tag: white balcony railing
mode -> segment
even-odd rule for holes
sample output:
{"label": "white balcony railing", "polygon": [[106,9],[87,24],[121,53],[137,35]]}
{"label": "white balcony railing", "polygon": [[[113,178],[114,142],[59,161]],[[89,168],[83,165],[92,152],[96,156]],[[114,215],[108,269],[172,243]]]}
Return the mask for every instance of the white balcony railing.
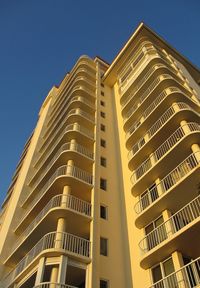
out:
{"label": "white balcony railing", "polygon": [[195,154],[200,153],[200,151],[199,151],[189,155],[186,159],[182,162],[159,182],[160,183],[156,185],[151,188],[147,189],[143,194],[140,199],[136,204],[134,208],[137,214],[139,214],[156,200],[169,190],[175,186],[186,176],[198,166],[200,162],[197,158]]}
{"label": "white balcony railing", "polygon": [[[158,85],[162,80],[166,79],[170,79],[173,77],[169,76],[171,75],[165,74],[165,76],[163,75],[158,77],[152,82],[139,99],[136,104],[133,105],[128,111],[125,115],[124,118],[124,122],[126,122],[133,113],[139,108],[152,92]],[[155,103],[153,107],[152,109],[153,109],[161,102],[163,98],[167,96],[167,95],[166,91],[164,94],[165,89],[164,91],[160,93],[158,97],[153,102],[151,105],[152,108],[152,104]],[[147,109],[149,108],[149,106],[145,111],[149,111]],[[157,103],[158,103],[156,106],[155,105]],[[149,114],[151,113],[146,112]],[[143,117],[143,114],[142,115]]]}
{"label": "white balcony railing", "polygon": [[[200,125],[196,123],[192,122],[188,122],[190,123],[184,124],[185,125],[179,127],[173,134],[168,137],[166,141],[159,146],[142,164],[134,171],[131,177],[131,181],[133,185],[146,173],[163,157],[168,153],[171,148],[172,148],[178,143],[187,135],[191,133],[200,131]],[[184,133],[184,127],[188,127],[188,133]]]}
{"label": "white balcony railing", "polygon": [[177,102],[176,104],[172,104],[172,106],[165,111],[161,116],[150,128],[143,136],[143,137],[139,139],[137,143],[133,145],[132,149],[129,151],[128,156],[129,160],[146,144],[147,144],[152,137],[159,131],[160,131],[165,124],[178,112],[176,111],[189,110],[193,111],[191,107],[188,105],[182,102]]}
{"label": "white balcony railing", "polygon": [[44,140],[41,144],[39,148],[40,151],[44,149],[44,148],[48,143],[53,141],[58,135],[62,134],[62,130],[66,127],[67,121],[69,116],[73,115],[77,115],[81,116],[94,124],[94,116],[91,115],[85,112],[78,108],[79,109],[74,109],[70,110],[65,119],[66,120],[63,120],[60,126],[53,125],[52,129],[49,132],[46,136]]}
{"label": "white balcony railing", "polygon": [[199,195],[189,203],[186,205],[167,220],[153,230],[149,233],[140,241],[139,246],[141,250],[145,253],[152,249],[165,240],[189,224],[200,216],[200,195]]}
{"label": "white balcony railing", "polygon": [[94,156],[92,152],[85,147],[77,143],[70,144],[72,143],[69,142],[64,144],[57,150],[57,151],[48,164],[48,166],[46,162],[45,169],[43,170],[44,171],[39,173],[39,178],[35,182],[36,176],[37,174],[38,176],[38,172],[43,165],[44,164],[43,161],[39,167],[37,167],[37,171],[29,182],[28,185],[35,183],[34,187],[31,189],[35,189],[35,188],[46,173],[50,168],[57,158],[64,152],[71,151],[79,153],[84,156],[92,160]]}
{"label": "white balcony railing", "polygon": [[[46,205],[37,215],[34,219],[29,225],[22,233],[20,237],[15,242],[12,249],[12,253],[20,244],[26,237],[30,234],[40,221],[44,218],[46,214],[48,214],[51,209],[56,208],[60,208],[67,209],[85,216],[91,217],[91,204],[79,198],[75,197],[72,195],[66,195],[60,194],[62,195],[57,195],[52,198]],[[27,218],[23,216],[23,221],[22,219],[21,223]]]}
{"label": "white balcony railing", "polygon": [[68,233],[62,232],[51,232],[42,237],[37,243],[22,259],[17,265],[3,280],[3,287],[8,287],[20,273],[22,273],[40,253],[46,250],[52,249],[58,251],[62,251],[67,252],[76,256],[77,257],[85,257],[90,258],[90,241],[85,239]]}
{"label": "white balcony railing", "polygon": [[138,85],[135,85],[133,90],[132,90],[130,94],[125,97],[123,93],[122,97],[124,97],[121,99],[121,103],[122,107],[126,107],[125,106],[130,100],[131,99],[132,99],[145,83],[151,76],[154,72],[160,68],[165,68],[167,67],[163,64],[156,64],[151,68],[150,68],[143,78],[136,84]]}
{"label": "white balcony railing", "polygon": [[[65,116],[70,115],[67,113],[70,106],[73,102],[80,101],[82,102],[91,108],[95,109],[94,108],[94,105],[89,101],[83,97],[79,96],[75,96],[71,99],[68,99],[67,103],[68,103],[64,108],[59,115],[50,126],[50,123],[48,123],[48,127],[47,127],[45,132],[43,138],[46,138],[50,133],[61,121]],[[87,112],[86,114],[86,118],[90,118],[90,116]],[[92,115],[91,117],[91,121],[94,121],[94,117]],[[72,111],[71,109],[70,113]],[[80,112],[82,111],[81,109]]]}
{"label": "white balcony railing", "polygon": [[41,283],[33,287],[34,288],[79,288],[77,287],[65,284],[56,283],[50,282],[45,282]]}
{"label": "white balcony railing", "polygon": [[[35,161],[34,166],[36,166],[40,161],[40,166],[47,159],[49,155],[51,155],[53,151],[58,144],[62,139],[67,132],[71,132],[74,131],[78,132],[91,139],[94,139],[94,133],[88,129],[78,124],[69,124],[71,125],[67,125],[63,132],[57,137],[52,148],[49,148],[49,146],[51,146],[53,142],[52,140],[49,144],[38,159]],[[43,161],[41,162],[41,160],[43,157]],[[46,155],[46,157],[43,156]],[[47,151],[48,149],[48,153]]]}
{"label": "white balcony railing", "polygon": [[161,280],[151,285],[149,288],[190,288],[199,287],[200,283],[200,257],[183,266],[180,270],[178,270],[165,277]]}
{"label": "white balcony railing", "polygon": [[[45,193],[45,192],[52,184],[56,179],[57,178],[61,176],[71,177],[83,182],[89,185],[93,185],[93,175],[77,167],[70,165],[64,165],[56,169],[56,170],[51,176],[45,184],[39,189],[39,193],[37,193],[37,196],[35,196],[32,202],[33,203],[37,201],[38,197]],[[33,191],[32,189],[29,194],[23,202],[22,207],[24,204],[30,197],[36,189],[35,187]]]}

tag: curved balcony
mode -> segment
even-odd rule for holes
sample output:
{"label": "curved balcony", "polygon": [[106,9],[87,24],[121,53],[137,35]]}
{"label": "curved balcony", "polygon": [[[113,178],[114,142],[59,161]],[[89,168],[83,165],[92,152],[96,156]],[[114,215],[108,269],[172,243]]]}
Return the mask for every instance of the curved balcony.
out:
{"label": "curved balcony", "polygon": [[[152,182],[152,178],[154,179],[162,176],[162,172],[163,174],[166,170],[166,165],[169,170],[173,164],[173,167],[180,158],[184,157],[184,149],[190,148],[192,144],[198,142],[200,134],[199,135],[200,129],[200,125],[194,122],[190,122],[181,126],[169,137],[147,158],[146,158],[144,162],[139,165],[133,173],[131,177],[131,181],[135,189],[144,189],[144,185],[149,182]],[[178,155],[178,151],[183,151],[182,155]],[[170,161],[170,159],[174,159],[174,161]],[[142,186],[143,180],[145,182]]]}
{"label": "curved balcony", "polygon": [[149,288],[165,288],[163,287],[172,288],[176,288],[174,287],[181,288],[190,288],[199,287],[200,283],[200,276],[199,278],[200,270],[200,257],[183,266],[182,268],[172,273],[166,277],[165,277],[161,280],[151,285]]}
{"label": "curved balcony", "polygon": [[[136,213],[140,214],[137,218],[135,223],[137,227],[141,228],[148,224],[150,220],[155,218],[158,213],[161,213],[164,209],[175,210],[189,202],[191,198],[196,196],[195,193],[197,186],[199,183],[199,172],[200,164],[199,166],[200,161],[198,156],[200,151],[191,154],[186,158],[174,169],[163,178],[159,182],[159,183],[152,186],[142,193],[140,195],[140,200],[135,204],[134,208]],[[189,190],[193,191],[189,195],[185,192]],[[137,196],[135,192],[135,196]]]}
{"label": "curved balcony", "polygon": [[[39,162],[41,166],[46,160],[56,149],[59,144],[61,144],[67,140],[69,141],[72,139],[76,139],[77,141],[78,142],[83,143],[81,142],[88,143],[93,143],[94,141],[94,132],[89,130],[86,128],[76,123],[75,124],[71,124],[66,126],[63,132],[59,135],[55,141],[53,141],[52,140],[49,144],[40,156],[41,157],[37,158],[34,164],[34,167],[38,167]],[[48,146],[51,146],[53,142],[54,142],[54,144],[51,148]]]}
{"label": "curved balcony", "polygon": [[[148,117],[148,122],[152,120],[153,116],[153,112],[157,110],[157,114],[161,114],[163,109],[166,105],[170,105],[174,102],[178,102],[183,100],[185,104],[186,103],[196,110],[200,111],[200,105],[191,98],[192,94],[189,93],[183,89],[173,86],[169,87],[169,83],[167,83],[167,80],[171,79],[166,75],[165,79],[161,80],[164,75],[157,78],[159,79],[158,83],[153,90],[149,88],[151,92],[145,91],[145,98],[142,99],[143,95],[140,98],[139,102],[132,106],[132,107],[126,115],[127,116],[124,120],[124,126],[125,132],[135,127],[139,121],[138,119],[143,119],[143,123]],[[152,101],[151,96],[148,100],[148,98],[153,91],[157,94],[155,89],[160,86],[159,83],[161,83],[163,87],[168,86]],[[166,81],[165,85],[163,81]],[[144,107],[143,102],[145,105]]]}
{"label": "curved balcony", "polygon": [[65,254],[75,259],[88,263],[90,262],[90,241],[87,240],[68,233],[62,232],[51,232],[42,237],[37,243],[22,259],[18,264],[2,281],[3,287],[9,287],[22,272],[33,264],[41,255],[45,255],[49,253],[52,255],[58,255]]}
{"label": "curved balcony", "polygon": [[[39,149],[39,151],[42,151],[47,144],[55,139],[55,137],[59,135],[66,126],[66,124],[70,124],[75,123],[79,121],[81,121],[86,128],[92,129],[94,125],[94,120],[95,120],[94,116],[91,115],[85,112],[78,108],[79,109],[73,109],[68,112],[66,118],[60,123],[62,125],[56,126],[59,124],[57,123],[56,122],[46,136]],[[78,118],[81,117],[80,119]]]}
{"label": "curved balcony", "polygon": [[[9,256],[4,263],[12,261],[12,263],[17,261],[21,254],[19,250],[24,251],[31,248],[29,247],[46,233],[49,232],[49,227],[48,223],[51,223],[51,228],[52,230],[56,229],[58,219],[62,217],[67,219],[67,231],[70,233],[85,236],[89,235],[90,227],[89,227],[91,219],[91,204],[88,202],[76,197],[72,195],[68,195],[60,194],[62,195],[57,195],[52,198],[41,211],[37,213],[37,215],[34,220],[30,222],[30,218],[32,220],[34,216],[32,213],[27,213],[23,218],[15,229],[15,233],[21,232],[21,234],[15,242],[13,246],[11,251],[9,251]],[[33,230],[35,232],[32,234]]]}
{"label": "curved balcony", "polygon": [[95,101],[95,96],[93,92],[83,86],[74,86],[76,87],[72,87],[72,89],[67,93],[68,97],[62,97],[59,102],[57,106],[56,104],[56,107],[52,107],[51,114],[50,112],[49,118],[47,121],[47,126],[54,121],[59,114],[60,113],[64,110],[66,106],[69,102],[72,97],[73,99],[73,96],[80,96],[85,98],[86,100],[86,97],[90,99],[90,101],[94,103]]}
{"label": "curved balcony", "polygon": [[[51,176],[42,187],[35,187],[24,200],[22,204],[21,203],[22,206],[27,205],[27,203],[33,200],[32,203],[34,202],[35,203],[39,196],[40,196],[46,192],[54,183],[57,179],[65,177],[62,180],[66,183],[63,185],[70,185],[77,186],[77,188],[82,189],[84,191],[88,189],[88,185],[91,186],[93,185],[93,176],[89,173],[77,167],[70,165],[64,165],[60,167],[51,175]],[[34,195],[37,194],[37,196]]]}
{"label": "curved balcony", "polygon": [[[158,263],[158,258],[163,259],[173,252],[174,250],[181,251],[189,255],[191,254],[191,244],[187,241],[192,229],[194,235],[199,233],[200,209],[200,195],[199,195],[185,206],[171,216],[168,220],[164,222],[149,233],[139,242],[139,246],[143,254],[145,254],[141,262],[141,265],[146,268],[153,264],[151,259],[154,258]],[[193,239],[193,244],[196,248],[196,254],[198,249],[199,243],[199,239]]]}
{"label": "curved balcony", "polygon": [[[149,87],[156,77],[164,75],[166,75],[174,81],[175,80],[180,86],[180,83],[183,84],[183,80],[175,74],[174,70],[170,67],[169,66],[164,64],[159,63],[154,65],[148,70],[144,77],[140,79],[137,84],[134,85],[134,87],[128,95],[124,94],[122,96],[121,100],[122,110],[122,114],[126,113],[131,107],[130,103],[132,104],[140,99],[139,94],[144,94],[143,98],[147,94],[145,93],[146,89],[148,94],[149,92],[148,87],[149,89]],[[152,76],[154,77],[152,80]]]}
{"label": "curved balcony", "polygon": [[[74,96],[72,99],[68,100],[65,106],[54,121],[49,121],[45,132],[44,133],[43,138],[45,138],[56,126],[60,124],[64,117],[68,116],[69,108],[76,108],[74,109],[80,108],[81,110],[79,111],[82,111],[81,107],[82,108],[88,111],[84,113],[90,112],[88,113],[92,112],[94,115],[94,110],[95,108],[92,102],[89,101],[80,96]],[[95,116],[91,115],[91,120],[94,121],[94,117]],[[85,115],[90,118],[89,113],[88,115]]]}
{"label": "curved balcony", "polygon": [[[170,135],[171,131],[174,131],[170,128],[180,123],[180,121],[186,119],[190,119],[193,121],[199,121],[199,117],[197,113],[188,105],[182,102],[178,102],[171,105],[151,127],[145,133],[142,131],[138,131],[138,129],[130,134],[126,142],[127,148],[131,149],[128,154],[129,161],[134,157],[135,166],[142,161],[137,159],[142,157],[140,152],[142,148],[143,156],[152,152],[154,148],[155,150],[160,143],[160,139],[166,138],[166,136]],[[140,139],[134,144],[133,141],[138,138]],[[164,132],[163,131],[162,127],[165,127]],[[141,135],[143,136],[140,138],[138,137]],[[148,145],[149,142],[152,145]],[[158,135],[160,136],[158,139]]]}
{"label": "curved balcony", "polygon": [[[69,142],[64,144],[55,152],[57,153],[53,153],[54,156],[48,162],[47,160],[41,163],[41,165],[37,167],[37,170],[33,177],[30,180],[28,184],[29,186],[34,184],[34,188],[33,189],[40,183],[38,182],[45,180],[44,176],[48,176],[48,175],[55,166],[60,166],[65,164],[68,160],[72,159],[75,161],[81,161],[83,168],[87,165],[91,165],[91,161],[95,160],[94,159],[94,154],[90,150],[83,146],[77,143],[73,143]],[[41,168],[43,168],[42,172]]]}
{"label": "curved balcony", "polygon": [[56,283],[50,282],[45,282],[41,283],[33,287],[34,288],[79,288],[77,287],[65,284]]}

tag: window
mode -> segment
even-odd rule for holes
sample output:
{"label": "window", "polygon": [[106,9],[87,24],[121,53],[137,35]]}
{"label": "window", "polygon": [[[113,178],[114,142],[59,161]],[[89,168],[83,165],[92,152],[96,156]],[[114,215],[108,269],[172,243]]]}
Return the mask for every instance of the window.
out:
{"label": "window", "polygon": [[[166,239],[167,237],[166,229],[164,225],[161,224],[165,221],[164,220],[162,215],[156,219],[145,227],[145,233],[147,236],[147,246],[148,250],[150,250]],[[158,229],[156,230],[155,230],[156,228]],[[158,228],[156,227],[160,227]]]}
{"label": "window", "polygon": [[106,167],[107,162],[106,159],[107,158],[102,157],[101,156],[100,161],[101,166]]}
{"label": "window", "polygon": [[104,256],[108,256],[108,239],[101,237],[100,238],[100,254]]}
{"label": "window", "polygon": [[108,217],[107,212],[107,207],[103,205],[100,205],[100,218],[105,219],[107,219],[107,215]]}
{"label": "window", "polygon": [[104,96],[105,95],[103,91],[101,91],[101,95]]}
{"label": "window", "polygon": [[106,280],[100,280],[100,288],[108,288],[108,281]]}
{"label": "window", "polygon": [[100,101],[101,106],[105,106],[105,102],[104,101]]}
{"label": "window", "polygon": [[100,142],[101,146],[105,148],[106,146],[106,141],[103,139],[101,139]]}
{"label": "window", "polygon": [[[152,273],[153,284],[154,283],[155,283],[174,272],[174,267],[173,262],[171,257],[170,257],[157,265],[151,269]],[[173,288],[178,287],[177,282],[176,275],[171,275],[170,277],[165,279],[166,287]],[[159,287],[163,288],[165,287],[163,282],[159,282]]]}
{"label": "window", "polygon": [[106,192],[107,188],[107,180],[102,178],[100,178],[100,189],[105,190]]}
{"label": "window", "polygon": [[101,87],[104,87],[104,85],[105,84],[101,83]]}
{"label": "window", "polygon": [[105,112],[102,112],[101,110],[100,115],[102,118],[105,118]]}
{"label": "window", "polygon": [[105,126],[106,125],[102,124],[100,126],[101,131],[104,131],[105,133]]}

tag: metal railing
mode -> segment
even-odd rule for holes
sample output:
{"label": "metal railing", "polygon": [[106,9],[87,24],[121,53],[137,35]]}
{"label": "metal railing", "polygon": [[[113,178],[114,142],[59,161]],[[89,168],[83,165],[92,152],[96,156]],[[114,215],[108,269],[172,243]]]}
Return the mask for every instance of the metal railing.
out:
{"label": "metal railing", "polygon": [[[92,152],[85,147],[77,143],[72,143],[68,142],[68,143],[63,144],[57,151],[53,157],[51,159],[49,163],[45,165],[45,169],[41,172],[39,173],[39,177],[38,181],[36,181],[34,180],[36,176],[37,174],[38,176],[38,172],[43,165],[39,165],[41,166],[37,167],[37,171],[29,182],[28,185],[30,185],[34,183],[36,183],[34,187],[36,187],[42,178],[50,168],[56,159],[64,152],[70,151],[74,151],[80,153],[80,154],[89,158],[92,160],[93,160],[94,156],[93,152]],[[42,164],[44,164],[43,162]]]}
{"label": "metal railing", "polygon": [[44,148],[48,143],[53,141],[56,137],[57,136],[62,133],[62,131],[66,126],[69,116],[74,115],[78,115],[83,117],[93,123],[94,123],[94,116],[91,115],[85,112],[78,108],[77,109],[73,109],[68,112],[66,117],[64,121],[62,122],[60,126],[53,125],[52,129],[49,132],[46,136],[44,140],[41,144],[39,148],[40,151],[44,149]]}
{"label": "metal railing", "polygon": [[197,159],[195,155],[200,152],[199,150],[198,152],[196,152],[191,154],[174,169],[167,175],[156,185],[151,188],[147,189],[145,194],[141,197],[139,201],[136,203],[134,208],[137,214],[139,214],[150,205],[163,194],[167,192],[168,190],[172,188],[199,165],[200,161]]}
{"label": "metal railing", "polygon": [[[74,131],[79,132],[87,137],[91,139],[94,139],[94,132],[89,130],[86,128],[76,123],[77,124],[73,124],[67,125],[63,132],[59,135],[54,143],[53,147],[50,150],[49,148],[52,144],[53,141],[52,140],[43,152],[41,156],[35,161],[34,166],[36,166],[41,160],[44,156],[42,163],[44,163],[44,159],[45,161],[47,157],[52,154],[53,151],[58,144],[61,140],[65,134],[66,133],[70,131]],[[46,152],[48,149],[49,149],[49,150],[47,154]],[[46,158],[45,156],[44,158],[45,153],[46,153]]]}
{"label": "metal railing", "polygon": [[[45,193],[45,192],[49,187],[55,181],[57,177],[61,176],[72,177],[78,179],[78,180],[88,184],[91,185],[93,185],[93,175],[77,167],[70,165],[64,165],[60,167],[51,175],[51,176],[48,180],[39,190],[40,192],[36,195],[41,195]],[[30,197],[36,189],[36,186],[29,194],[23,202],[22,207],[24,204]],[[32,202],[32,203],[35,202],[38,197],[36,196]]]}
{"label": "metal railing", "polygon": [[[165,75],[163,79],[161,76],[159,76],[152,82],[139,99],[136,104],[132,106],[124,116],[124,122],[128,120],[131,115],[139,108],[151,93],[158,85],[161,81],[168,78],[168,77],[166,78],[165,79]],[[160,102],[163,98],[165,96],[166,97],[167,95],[167,93],[165,92],[166,95],[164,95],[163,94],[166,89],[164,91],[160,93],[160,95],[154,101],[150,106],[152,107],[153,103],[154,103],[156,103],[155,101],[157,100],[157,103],[161,103]],[[159,104],[156,105],[154,104],[153,109]],[[169,78],[173,78],[170,75],[169,76]],[[158,101],[157,99],[160,99],[160,98],[162,99]],[[148,107],[145,111],[147,111]],[[147,113],[150,114],[150,113],[151,112]],[[143,114],[142,115],[143,117]]]}
{"label": "metal railing", "polygon": [[59,114],[59,112],[60,114],[62,110],[63,111],[65,107],[70,100],[72,98],[70,98],[71,96],[77,89],[85,91],[85,92],[93,98],[95,97],[91,94],[95,94],[91,90],[85,87],[78,85],[74,87],[73,87],[71,92],[69,92],[69,96],[66,98],[67,97],[63,97],[58,106],[54,108],[54,109],[51,113],[48,120],[47,121],[47,126],[51,124]]}
{"label": "metal railing", "polygon": [[[146,143],[150,142],[149,141],[154,135],[155,134],[173,117],[173,115],[177,113],[177,110],[174,108],[176,104],[176,107],[177,107],[179,111],[184,110],[189,110],[193,111],[191,107],[188,105],[182,102],[176,102],[178,103],[174,104],[164,112],[161,116],[150,128],[143,136],[143,137],[139,139],[137,143],[133,145],[132,149],[129,151],[128,155],[129,161]],[[149,140],[144,140],[147,139]]]}
{"label": "metal railing", "polygon": [[[46,214],[48,214],[51,209],[55,208],[59,208],[68,209],[81,214],[85,216],[91,217],[91,205],[90,203],[83,200],[72,195],[65,195],[61,194],[53,197],[46,205],[37,215],[34,219],[29,225],[22,233],[20,237],[15,242],[13,246],[12,253],[19,245],[30,233],[33,230]],[[24,217],[22,223],[26,217]]]}
{"label": "metal railing", "polygon": [[34,288],[79,288],[71,285],[57,283],[51,282],[45,282],[41,283],[33,287]]}
{"label": "metal railing", "polygon": [[[74,96],[72,99],[68,99],[67,103],[68,102],[69,102],[64,108],[59,115],[52,124],[48,123],[48,127],[47,127],[45,132],[43,138],[46,138],[50,133],[58,124],[63,118],[64,116],[71,115],[69,114],[68,114],[68,110],[71,104],[76,101],[80,101],[84,103],[88,106],[94,109],[94,105],[89,101],[85,99],[82,97],[78,96]],[[94,116],[91,116],[91,120],[94,121]],[[90,117],[90,115],[88,113],[86,117]],[[71,111],[69,112],[70,113]]]}
{"label": "metal railing", "polygon": [[149,288],[190,288],[199,287],[200,283],[200,257],[187,264],[180,269],[163,278],[159,281],[151,285]]}
{"label": "metal railing", "polygon": [[[135,95],[140,89],[144,84],[156,70],[163,67],[164,68],[165,68],[167,67],[163,64],[156,64],[151,68],[150,68],[143,78],[136,84],[138,85],[135,85],[133,91],[131,91],[131,93],[125,97],[124,101],[123,98],[121,100],[121,104],[123,108],[127,103],[128,103],[130,99],[132,99]],[[122,97],[125,95],[123,93]]]}
{"label": "metal railing", "polygon": [[17,265],[3,280],[3,285],[5,285],[1,287],[6,287],[10,285],[19,274],[25,270],[28,266],[39,254],[45,250],[51,249],[55,249],[59,251],[64,251],[77,256],[85,257],[89,258],[90,256],[90,241],[87,240],[83,238],[64,232],[50,232],[41,238],[37,243],[22,259]]}
{"label": "metal railing", "polygon": [[[153,167],[165,154],[179,142],[183,139],[182,138],[193,132],[195,132],[200,131],[200,125],[194,122],[190,122],[186,124],[185,124],[177,129],[176,129],[174,133],[168,137],[166,141],[163,143],[143,162],[141,164],[133,173],[131,177],[131,181],[134,185],[138,180],[139,179]],[[189,131],[186,133],[184,132],[184,128],[182,127],[187,127]]]}
{"label": "metal railing", "polygon": [[145,253],[152,249],[169,237],[177,232],[199,217],[200,215],[200,195],[194,199],[177,212],[166,221],[164,222],[149,233],[139,242],[139,246],[141,250]]}

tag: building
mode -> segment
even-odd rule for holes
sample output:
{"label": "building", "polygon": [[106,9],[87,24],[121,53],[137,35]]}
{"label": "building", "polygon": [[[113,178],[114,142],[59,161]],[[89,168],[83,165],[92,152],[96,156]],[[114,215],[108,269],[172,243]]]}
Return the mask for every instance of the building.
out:
{"label": "building", "polygon": [[200,99],[200,71],[185,58],[150,29],[142,23],[137,29],[110,65],[97,56],[94,60],[84,55],[80,58],[58,87],[53,87],[42,105],[36,127],[26,144],[2,207],[0,238],[1,266],[0,270],[1,288],[73,288],[133,288],[188,288],[200,286],[200,179],[199,175],[200,161]]}

